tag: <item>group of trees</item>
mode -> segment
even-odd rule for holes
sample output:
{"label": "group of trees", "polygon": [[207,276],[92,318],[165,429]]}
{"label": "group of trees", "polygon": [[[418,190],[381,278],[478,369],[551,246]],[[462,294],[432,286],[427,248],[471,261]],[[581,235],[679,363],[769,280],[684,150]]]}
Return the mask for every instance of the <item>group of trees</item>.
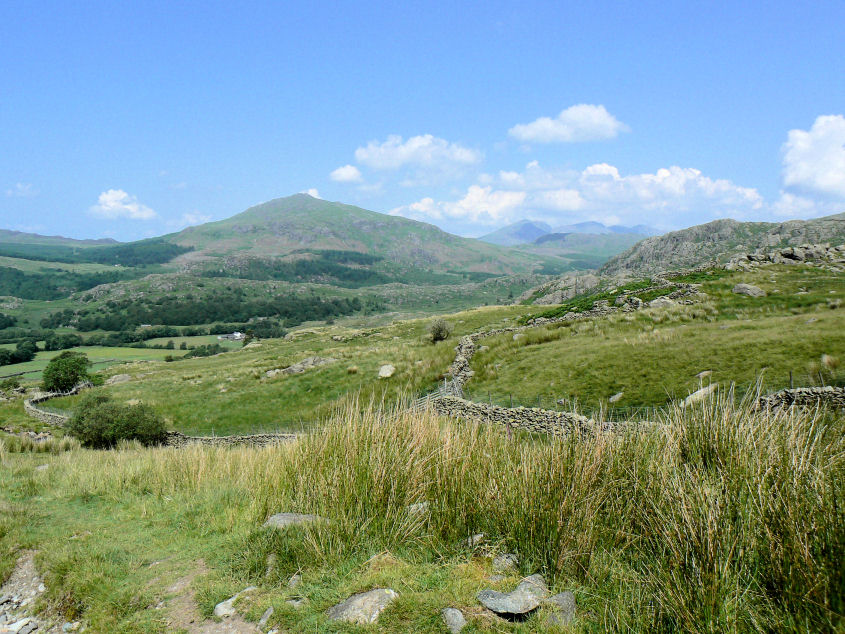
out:
{"label": "group of trees", "polygon": [[0,330],[2,330],[13,327],[16,323],[16,319],[14,317],[8,316],[0,312]]}
{"label": "group of trees", "polygon": [[[64,310],[52,314],[40,322],[43,328],[55,328],[73,323],[79,331],[122,331],[133,330],[143,324],[160,324],[166,326],[207,324],[217,322],[243,324],[259,318],[273,318],[284,321],[285,325],[296,325],[305,321],[326,319],[362,311],[374,311],[383,308],[383,302],[375,298],[353,298],[323,297],[316,294],[281,295],[270,297],[250,297],[240,288],[214,290],[202,297],[190,297],[166,296],[155,299],[131,299],[111,301],[96,308],[85,308],[75,311]],[[167,333],[154,336],[172,336]]]}
{"label": "group of trees", "polygon": [[18,269],[10,267],[0,267],[0,295],[7,295],[24,299],[41,300],[51,300],[65,297],[75,291],[86,290],[98,285],[126,279],[134,276],[124,271],[107,271],[95,273],[76,273],[59,269],[50,269],[37,273],[26,273]]}
{"label": "group of trees", "polygon": [[18,342],[14,350],[0,348],[0,366],[8,365],[30,361],[34,358],[38,350],[35,342],[31,340],[25,340]]}
{"label": "group of trees", "polygon": [[69,263],[95,263],[112,265],[116,264],[126,267],[142,267],[165,263],[177,256],[194,249],[190,247],[185,247],[165,242],[163,238],[154,238],[130,243],[100,246],[83,247],[66,245],[21,244],[13,243],[0,243],[0,255],[4,256],[37,261]]}

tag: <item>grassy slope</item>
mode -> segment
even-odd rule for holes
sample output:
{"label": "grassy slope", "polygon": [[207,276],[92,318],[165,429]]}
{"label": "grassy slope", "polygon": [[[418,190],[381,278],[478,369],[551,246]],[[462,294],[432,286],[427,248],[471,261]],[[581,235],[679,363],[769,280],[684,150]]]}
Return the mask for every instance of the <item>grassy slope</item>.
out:
{"label": "grassy slope", "polygon": [[[8,574],[19,549],[38,548],[38,565],[46,574],[48,606],[63,619],[84,619],[90,631],[169,632],[168,618],[186,591],[173,588],[178,579],[195,593],[202,615],[208,618],[215,604],[251,584],[260,587],[239,609],[254,621],[271,605],[276,609],[269,625],[292,631],[333,632],[374,631],[329,623],[324,610],[357,591],[392,586],[401,596],[380,618],[376,632],[443,632],[438,611],[447,606],[462,607],[472,624],[468,631],[547,632],[539,616],[522,623],[493,622],[480,611],[475,595],[484,587],[511,590],[519,577],[491,583],[489,552],[517,552],[523,575],[543,571],[553,591],[574,590],[579,616],[566,632],[834,631],[843,624],[843,523],[836,504],[845,492],[844,419],[752,416],[725,403],[671,416],[667,429],[630,437],[545,442],[517,436],[513,441],[489,428],[446,423],[424,415],[389,417],[343,411],[327,429],[294,445],[265,449],[72,451],[55,457],[0,453],[4,475],[0,484],[0,579]],[[333,522],[276,534],[259,528],[268,514],[282,510],[320,513]],[[300,594],[309,601],[300,609],[287,605],[287,578],[301,571]],[[491,542],[473,552],[465,546],[465,536],[483,531]],[[431,518],[408,515],[406,504],[429,500]],[[264,576],[269,554],[278,557],[274,573]]]}
{"label": "grassy slope", "polygon": [[[298,429],[326,416],[336,402],[360,391],[364,397],[396,399],[402,393],[413,394],[432,387],[451,363],[457,334],[466,334],[495,323],[524,314],[529,309],[522,306],[481,308],[460,313],[448,319],[455,327],[455,335],[449,340],[432,345],[426,338],[429,319],[405,321],[375,329],[351,330],[342,326],[296,330],[288,340],[264,340],[257,346],[207,358],[184,360],[171,363],[141,363],[113,368],[112,373],[129,373],[136,379],[128,383],[100,388],[121,400],[140,399],[163,412],[173,427],[187,433],[204,434],[230,434],[279,429]],[[265,378],[265,371],[287,366],[313,355],[337,359],[336,363],[318,368],[300,375]],[[162,358],[166,354],[181,354],[177,351],[120,349],[141,356]],[[376,380],[379,366],[392,363],[398,371],[390,380]],[[54,407],[72,408],[77,399],[72,397],[51,402]],[[349,374],[349,367],[358,368],[355,374]],[[349,340],[333,341],[335,335]]]}
{"label": "grassy slope", "polygon": [[[790,369],[797,385],[817,384],[820,356],[825,353],[845,361],[845,310],[828,308],[828,301],[845,301],[845,280],[841,276],[805,266],[768,266],[754,273],[735,273],[702,286],[709,299],[695,306],[659,309],[590,322],[570,322],[530,332],[527,337],[515,341],[508,335],[485,341],[490,350],[479,354],[472,360],[476,374],[466,388],[480,398],[487,398],[488,390],[501,403],[512,395],[517,402],[536,404],[539,393],[548,404],[559,398],[575,399],[590,410],[622,390],[626,396],[615,406],[660,406],[670,399],[682,398],[702,385],[695,375],[704,370],[713,370],[710,380],[724,384],[733,381],[743,388],[753,383],[762,372],[767,388],[776,389],[788,386]],[[735,295],[730,290],[738,281],[755,284],[770,292],[764,299]],[[841,368],[833,373],[825,369],[822,376],[826,382],[845,380]]]}

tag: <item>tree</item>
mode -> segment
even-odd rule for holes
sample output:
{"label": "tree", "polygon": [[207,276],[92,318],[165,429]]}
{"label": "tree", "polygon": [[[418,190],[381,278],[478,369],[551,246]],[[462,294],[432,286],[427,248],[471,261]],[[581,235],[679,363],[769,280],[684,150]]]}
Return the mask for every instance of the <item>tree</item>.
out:
{"label": "tree", "polygon": [[136,440],[147,446],[160,443],[164,440],[166,432],[163,420],[153,409],[144,404],[124,405],[113,402],[108,396],[100,394],[87,394],[81,401],[67,425],[68,432],[79,440],[84,446],[94,448],[111,448],[121,440]]}
{"label": "tree", "polygon": [[67,392],[80,383],[89,379],[88,369],[90,362],[84,353],[67,350],[52,359],[45,368],[42,376],[44,389],[53,392]]}
{"label": "tree", "polygon": [[442,341],[448,338],[451,334],[452,326],[442,318],[438,318],[430,324],[429,331],[432,342]]}
{"label": "tree", "polygon": [[12,363],[21,363],[31,361],[35,356],[37,352],[37,346],[35,342],[30,340],[25,340],[18,343],[15,350],[12,354]]}

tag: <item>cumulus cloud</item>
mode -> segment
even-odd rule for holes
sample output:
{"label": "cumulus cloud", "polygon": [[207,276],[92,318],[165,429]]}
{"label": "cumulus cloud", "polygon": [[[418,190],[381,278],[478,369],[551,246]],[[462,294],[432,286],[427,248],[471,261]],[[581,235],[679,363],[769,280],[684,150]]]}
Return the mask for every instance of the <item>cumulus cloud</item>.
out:
{"label": "cumulus cloud", "polygon": [[845,199],[845,116],[839,115],[818,116],[809,131],[797,129],[789,131],[787,140],[783,147],[783,182],[784,186],[806,194]]}
{"label": "cumulus cloud", "polygon": [[332,171],[330,175],[330,179],[336,182],[356,183],[362,181],[362,175],[359,169],[351,164],[347,164]]}
{"label": "cumulus cloud", "polygon": [[471,185],[461,200],[450,202],[436,202],[431,198],[424,198],[418,202],[391,210],[391,215],[400,215],[421,220],[432,220],[449,218],[473,222],[486,225],[499,223],[510,218],[514,212],[525,202],[526,192],[499,190],[495,190],[489,186]]}
{"label": "cumulus cloud", "polygon": [[621,132],[628,131],[628,127],[607,111],[603,105],[578,104],[561,111],[555,118],[541,117],[530,123],[516,125],[509,130],[509,135],[521,141],[528,143],[569,143],[602,140],[615,138]]}
{"label": "cumulus cloud", "polygon": [[109,219],[127,218],[132,219],[147,220],[155,218],[157,215],[155,211],[139,202],[136,197],[120,189],[109,189],[99,195],[97,204],[89,208],[89,214],[102,218]]}
{"label": "cumulus cloud", "polygon": [[476,164],[484,158],[481,152],[434,136],[430,134],[411,137],[406,141],[399,135],[391,135],[383,142],[371,141],[365,146],[356,149],[355,158],[357,162],[377,170],[396,170],[406,166],[443,168],[450,166],[466,166]]}
{"label": "cumulus cloud", "polygon": [[484,185],[473,185],[459,201],[437,201],[427,198],[413,204],[394,209],[391,213],[423,220],[458,220],[490,226],[502,225],[526,218],[545,221],[554,226],[584,220],[593,220],[609,224],[648,224],[665,228],[691,225],[721,217],[747,218],[759,216],[764,206],[764,200],[755,189],[742,187],[728,180],[707,178],[700,170],[675,166],[660,169],[653,173],[622,175],[616,167],[605,163],[592,165],[582,170],[547,170],[533,160],[522,172],[506,171],[483,178]]}
{"label": "cumulus cloud", "polygon": [[31,198],[38,194],[31,183],[26,183],[18,182],[12,187],[5,191],[7,197]]}
{"label": "cumulus cloud", "polygon": [[314,198],[321,199],[323,199],[322,198],[319,192],[316,188],[310,188],[308,189],[303,191],[302,193],[308,194],[310,196]]}

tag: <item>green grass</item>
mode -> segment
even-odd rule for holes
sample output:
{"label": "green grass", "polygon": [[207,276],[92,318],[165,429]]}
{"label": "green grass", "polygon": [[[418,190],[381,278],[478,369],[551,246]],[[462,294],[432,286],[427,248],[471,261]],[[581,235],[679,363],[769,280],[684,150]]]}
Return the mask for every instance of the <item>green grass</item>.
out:
{"label": "green grass", "polygon": [[[120,347],[90,346],[71,349],[85,353],[93,365],[92,370],[97,371],[102,370],[117,364],[136,361],[163,360],[165,356],[183,353],[187,351]],[[52,358],[63,351],[42,351],[37,354],[35,359],[29,362],[9,365],[0,368],[0,376],[6,376],[21,373],[25,374],[24,379],[35,380],[40,380],[40,374]]]}
{"label": "green grass", "polygon": [[[451,363],[458,336],[498,324],[511,324],[527,307],[490,307],[468,311],[445,317],[454,327],[453,336],[433,346],[426,335],[431,319],[404,321],[376,328],[356,329],[340,326],[305,328],[292,332],[289,339],[264,340],[256,347],[242,348],[213,357],[177,361],[170,363],[132,363],[111,368],[108,373],[128,373],[134,378],[130,382],[98,389],[122,401],[137,399],[152,406],[164,415],[169,426],[185,433],[223,435],[282,430],[298,430],[312,425],[328,416],[336,404],[359,392],[366,398],[394,400],[401,394],[425,391],[435,386]],[[266,378],[265,371],[285,367],[314,355],[336,359],[336,363],[317,368],[300,375]],[[392,379],[377,380],[378,368],[385,363],[393,364],[397,370]],[[140,359],[147,353],[180,355],[180,350],[108,349],[139,353]],[[49,406],[69,410],[75,406],[77,397],[52,400]]]}
{"label": "green grass", "polygon": [[[573,590],[579,615],[567,632],[839,631],[843,624],[845,532],[840,510],[845,488],[845,420],[821,414],[755,414],[724,399],[685,412],[672,410],[664,426],[632,435],[550,440],[507,436],[494,429],[440,420],[428,414],[398,414],[353,406],[338,412],[325,429],[292,445],[258,449],[125,449],[109,452],[76,450],[53,456],[0,453],[4,475],[0,483],[0,579],[8,573],[19,549],[35,548],[48,585],[47,604],[65,619],[83,619],[90,631],[165,632],[179,592],[166,589],[193,571],[192,589],[203,616],[209,616],[215,604],[251,584],[260,587],[240,608],[253,621],[270,605],[277,609],[269,625],[292,631],[333,632],[367,631],[328,623],[324,610],[355,592],[375,587],[393,587],[401,598],[380,617],[377,632],[442,632],[438,610],[451,605],[467,611],[474,631],[546,632],[538,616],[521,623],[494,623],[480,614],[475,594],[485,587],[513,588],[517,576],[492,584],[488,554],[513,551],[520,556],[520,574],[543,572],[553,591]],[[333,521],[276,534],[259,528],[268,515],[282,510],[319,513]],[[287,577],[301,570],[307,604],[298,611],[285,604]],[[431,505],[428,517],[408,515],[406,505],[425,500]],[[464,544],[467,535],[486,534],[489,543],[473,552]],[[269,554],[278,557],[274,573],[264,576]]]}
{"label": "green grass", "polygon": [[[515,340],[508,334],[480,342],[490,349],[476,355],[471,364],[476,373],[465,389],[473,396],[486,401],[489,393],[495,402],[537,404],[538,394],[546,404],[562,398],[592,409],[607,405],[607,398],[624,391],[624,397],[614,405],[620,407],[658,406],[687,396],[703,384],[695,375],[709,369],[713,374],[703,382],[736,383],[741,389],[753,384],[761,374],[768,389],[788,388],[790,370],[796,385],[841,384],[845,381],[844,368],[826,368],[820,363],[823,353],[845,361],[845,310],[828,307],[845,300],[845,280],[834,274],[807,267],[771,266],[754,273],[721,274],[701,287],[706,296],[693,305],[653,309],[596,320],[567,322],[527,331],[525,336]],[[758,298],[735,295],[730,290],[740,281],[756,284],[768,291],[767,297]]]}

